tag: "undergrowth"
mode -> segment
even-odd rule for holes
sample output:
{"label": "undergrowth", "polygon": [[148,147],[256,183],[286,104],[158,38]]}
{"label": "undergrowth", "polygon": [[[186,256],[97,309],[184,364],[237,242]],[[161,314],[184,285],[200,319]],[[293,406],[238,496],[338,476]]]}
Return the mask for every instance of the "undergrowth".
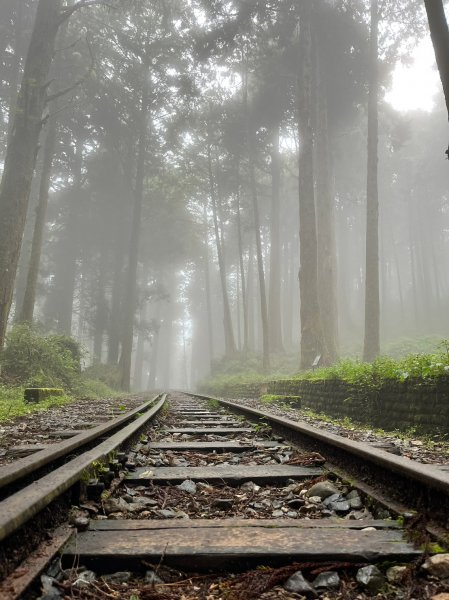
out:
{"label": "undergrowth", "polygon": [[413,353],[401,358],[393,358],[389,356],[382,356],[369,363],[354,359],[342,359],[333,365],[292,374],[288,376],[275,371],[268,374],[263,374],[257,371],[248,370],[242,371],[244,363],[240,364],[239,373],[232,373],[227,370],[214,375],[205,381],[199,386],[202,391],[212,390],[216,395],[241,385],[262,384],[270,381],[287,378],[296,381],[309,381],[338,380],[366,388],[377,388],[389,381],[423,383],[430,383],[447,378],[449,382],[449,340],[442,340],[434,353]]}
{"label": "undergrowth", "polygon": [[[78,342],[69,336],[55,335],[45,335],[36,328],[25,323],[13,327],[7,336],[5,348],[0,353],[1,374],[0,379],[0,421],[65,404],[76,398],[90,398],[95,399],[117,397],[122,394],[99,378],[94,369],[84,373],[81,366],[83,352]],[[62,388],[66,393],[62,396],[48,398],[38,403],[25,403],[23,397],[25,387],[41,387]]]}

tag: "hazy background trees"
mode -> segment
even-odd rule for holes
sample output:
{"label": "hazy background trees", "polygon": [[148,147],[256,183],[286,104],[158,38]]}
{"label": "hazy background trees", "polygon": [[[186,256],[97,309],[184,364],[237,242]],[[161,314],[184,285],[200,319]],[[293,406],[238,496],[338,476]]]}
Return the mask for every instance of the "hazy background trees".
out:
{"label": "hazy background trees", "polygon": [[[35,320],[44,330],[74,335],[88,350],[86,366],[126,388],[190,387],[215,368],[292,371],[353,354],[371,360],[380,352],[394,351],[406,339],[448,335],[449,265],[448,171],[440,152],[447,144],[443,95],[436,95],[433,111],[396,112],[385,98],[395,68],[429,32],[423,3],[416,0],[395,2],[371,0],[228,2],[217,0],[141,0],[104,6],[102,2],[77,3],[52,0],[3,1],[0,7],[0,165],[3,173],[0,207],[0,340],[8,323]],[[42,52],[46,62],[37,62],[38,80],[28,62]],[[57,16],[45,20],[45,36],[38,9]],[[31,80],[38,99],[26,100]]]}

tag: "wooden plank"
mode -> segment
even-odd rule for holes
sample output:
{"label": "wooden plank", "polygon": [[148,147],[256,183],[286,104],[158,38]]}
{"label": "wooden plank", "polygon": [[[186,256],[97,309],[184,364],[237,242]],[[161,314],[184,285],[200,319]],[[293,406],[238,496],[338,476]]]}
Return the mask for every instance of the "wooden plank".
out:
{"label": "wooden plank", "polygon": [[253,481],[259,483],[269,483],[273,484],[290,479],[308,479],[322,475],[324,471],[320,468],[316,468],[271,464],[259,466],[227,466],[185,467],[171,467],[149,468],[141,467],[130,473],[126,477],[127,482],[141,483],[146,481],[172,483],[179,483],[187,479],[212,482],[233,484],[248,481]]}
{"label": "wooden plank", "polygon": [[255,433],[255,430],[251,428],[226,428],[222,427],[210,428],[205,427],[201,428],[168,428],[163,430],[164,433],[171,433],[190,434],[203,435],[207,434],[224,435],[232,433]]}
{"label": "wooden plank", "polygon": [[245,527],[250,528],[254,527],[297,528],[312,530],[318,528],[323,529],[364,529],[368,527],[374,527],[378,529],[403,529],[395,520],[348,520],[336,517],[332,518],[314,519],[309,520],[301,519],[239,519],[235,518],[218,520],[200,519],[148,520],[128,520],[124,519],[112,520],[90,520],[89,531],[98,531],[153,530],[187,528],[193,530],[206,527],[210,528]]}
{"label": "wooden plank", "polygon": [[136,568],[140,560],[157,564],[163,556],[164,564],[197,570],[234,566],[244,568],[250,563],[267,564],[291,563],[292,561],[309,562],[331,561],[336,562],[369,562],[395,560],[411,560],[421,555],[421,551],[403,539],[403,531],[393,529],[365,531],[349,527],[345,528],[332,527],[314,528],[313,532],[299,520],[284,527],[277,527],[259,520],[259,525],[249,526],[230,523],[220,529],[210,523],[191,528],[195,521],[189,519],[188,526],[168,527],[166,522],[159,520],[160,528],[136,529],[123,529],[118,536],[116,530],[98,530],[79,533],[75,542],[70,542],[63,555],[63,567],[72,564],[76,561],[99,572],[103,567],[111,571],[127,568],[131,565]]}
{"label": "wooden plank", "polygon": [[85,433],[85,430],[63,430],[59,431],[53,431],[46,434],[48,437],[53,438],[69,438]]}
{"label": "wooden plank", "polygon": [[193,420],[191,421],[183,421],[179,423],[179,426],[197,427],[208,426],[206,427],[213,426],[237,427],[242,425],[240,421],[221,420],[209,421],[206,422],[199,420]]}
{"label": "wooden plank", "polygon": [[16,446],[12,446],[5,451],[8,456],[27,456],[34,453],[47,449],[49,445],[35,444],[28,444],[30,445]]}
{"label": "wooden plank", "polygon": [[147,444],[148,447],[155,450],[164,450],[183,451],[188,450],[200,452],[241,452],[255,450],[258,448],[278,448],[285,449],[290,447],[277,442],[267,441],[263,441],[251,443],[246,443],[237,441],[231,442],[219,441],[221,442],[200,442],[186,441],[184,442],[151,442]]}

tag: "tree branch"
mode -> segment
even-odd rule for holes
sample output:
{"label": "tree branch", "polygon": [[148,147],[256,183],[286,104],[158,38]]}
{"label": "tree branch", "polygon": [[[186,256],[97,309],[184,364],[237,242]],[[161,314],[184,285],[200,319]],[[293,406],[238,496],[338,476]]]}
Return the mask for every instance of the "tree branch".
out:
{"label": "tree branch", "polygon": [[86,36],[86,42],[89,52],[91,59],[91,63],[86,73],[76,81],[70,86],[52,94],[47,96],[46,104],[47,103],[51,102],[69,93],[79,86],[89,77],[93,70],[94,64],[94,57],[90,43]]}

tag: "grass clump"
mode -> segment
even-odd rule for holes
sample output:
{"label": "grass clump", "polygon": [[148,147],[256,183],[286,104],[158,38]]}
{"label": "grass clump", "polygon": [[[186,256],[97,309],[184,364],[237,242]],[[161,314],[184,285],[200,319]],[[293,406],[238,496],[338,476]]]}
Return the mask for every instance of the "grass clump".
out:
{"label": "grass clump", "polygon": [[24,386],[16,386],[0,385],[0,422],[4,422],[16,417],[24,416],[33,412],[44,410],[57,406],[62,406],[70,402],[74,399],[69,395],[55,396],[51,396],[37,403],[26,403],[24,400]]}
{"label": "grass clump", "polygon": [[296,375],[292,379],[312,381],[333,380],[341,380],[353,385],[358,385],[366,387],[378,387],[388,381],[398,381],[403,382],[410,380],[428,382],[449,376],[449,358],[447,342],[442,342],[442,349],[438,352],[430,354],[412,354],[399,359],[384,356],[376,358],[371,364],[355,360],[342,360],[334,365],[304,372]]}

